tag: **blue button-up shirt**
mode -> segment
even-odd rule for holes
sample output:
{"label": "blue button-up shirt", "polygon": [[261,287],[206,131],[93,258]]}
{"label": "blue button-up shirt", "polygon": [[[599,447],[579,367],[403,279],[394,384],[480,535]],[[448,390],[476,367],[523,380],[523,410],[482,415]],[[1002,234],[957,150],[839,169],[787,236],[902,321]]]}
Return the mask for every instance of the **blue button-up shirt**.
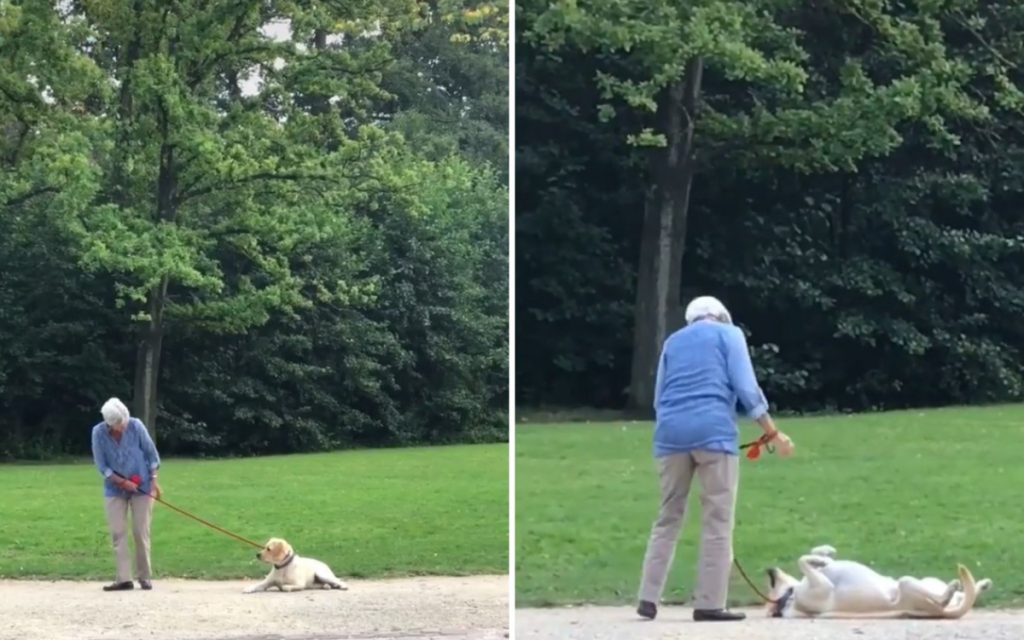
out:
{"label": "blue button-up shirt", "polygon": [[142,480],[140,487],[144,492],[150,492],[152,485],[152,473],[160,467],[160,458],[154,443],[143,423],[136,418],[130,418],[119,443],[114,440],[107,424],[102,422],[94,426],[92,432],[92,448],[95,465],[104,479],[104,495],[108,497],[128,497],[129,493],[114,485],[112,478],[114,473],[130,479],[132,475],[139,475]]}
{"label": "blue button-up shirt", "polygon": [[656,426],[654,436],[654,451],[656,457],[699,450],[738,454],[737,404],[754,420],[768,412],[768,404],[756,378],[745,337],[741,330],[733,325],[709,320],[700,320],[674,333],[665,341],[659,364],[655,389]]}

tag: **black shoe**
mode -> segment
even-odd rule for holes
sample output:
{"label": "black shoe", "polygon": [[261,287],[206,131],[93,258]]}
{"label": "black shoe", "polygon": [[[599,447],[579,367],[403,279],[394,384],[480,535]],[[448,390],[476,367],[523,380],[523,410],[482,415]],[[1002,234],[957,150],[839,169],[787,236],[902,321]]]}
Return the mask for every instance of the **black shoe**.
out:
{"label": "black shoe", "polygon": [[116,582],[109,585],[104,586],[103,589],[105,591],[118,591],[131,590],[134,588],[134,584],[130,581],[126,581],[124,582]]}
{"label": "black shoe", "polygon": [[693,621],[738,621],[746,619],[746,614],[739,612],[732,612],[725,609],[695,609],[693,612]]}
{"label": "black shoe", "polygon": [[638,615],[645,618],[653,620],[657,614],[657,607],[655,603],[647,601],[640,601],[637,610]]}
{"label": "black shoe", "polygon": [[150,590],[152,589],[152,585],[151,581],[147,580],[140,580],[139,582],[141,589],[146,590]]}

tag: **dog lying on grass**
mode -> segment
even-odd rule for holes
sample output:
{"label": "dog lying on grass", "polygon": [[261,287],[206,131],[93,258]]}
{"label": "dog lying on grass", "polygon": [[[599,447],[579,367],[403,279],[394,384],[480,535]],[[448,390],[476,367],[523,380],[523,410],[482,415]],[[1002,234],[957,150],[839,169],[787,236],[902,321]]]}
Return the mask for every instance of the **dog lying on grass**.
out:
{"label": "dog lying on grass", "polygon": [[841,616],[846,615],[953,619],[962,617],[973,607],[979,594],[993,586],[990,579],[976,580],[965,566],[959,564],[958,579],[946,582],[930,577],[923,578],[903,577],[896,579],[882,575],[863,564],[853,561],[836,559],[836,549],[823,544],[797,560],[803,579],[798,579],[775,567],[768,570],[770,588],[769,596],[774,602],[767,605],[770,617],[812,617],[826,615]]}
{"label": "dog lying on grass", "polygon": [[280,591],[287,592],[316,588],[347,590],[347,585],[336,577],[330,568],[323,562],[314,559],[297,556],[287,541],[277,538],[271,538],[256,556],[259,560],[274,565],[269,575],[262,581],[245,589],[245,594],[263,591],[276,586]]}

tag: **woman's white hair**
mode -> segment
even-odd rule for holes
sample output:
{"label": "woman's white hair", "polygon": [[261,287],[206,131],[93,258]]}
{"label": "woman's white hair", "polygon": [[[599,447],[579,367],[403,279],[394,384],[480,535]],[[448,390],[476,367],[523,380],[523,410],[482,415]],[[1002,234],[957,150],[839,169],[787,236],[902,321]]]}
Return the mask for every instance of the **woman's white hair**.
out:
{"label": "woman's white hair", "polygon": [[106,424],[110,426],[115,426],[128,421],[130,414],[128,409],[124,403],[115,397],[107,400],[101,407],[101,413]]}
{"label": "woman's white hair", "polygon": [[722,322],[730,324],[732,323],[731,315],[723,303],[716,298],[711,296],[700,296],[692,300],[687,306],[685,312],[685,319],[688,325],[705,318],[713,318]]}

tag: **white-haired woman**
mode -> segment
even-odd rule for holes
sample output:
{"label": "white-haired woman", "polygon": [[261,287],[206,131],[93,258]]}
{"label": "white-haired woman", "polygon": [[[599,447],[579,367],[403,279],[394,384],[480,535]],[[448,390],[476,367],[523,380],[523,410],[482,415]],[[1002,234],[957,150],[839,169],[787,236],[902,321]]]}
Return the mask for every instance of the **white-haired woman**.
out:
{"label": "white-haired woman", "polygon": [[92,428],[92,450],[95,464],[104,479],[104,493],[106,504],[106,514],[116,559],[116,577],[113,583],[102,588],[106,591],[132,590],[134,586],[131,577],[131,567],[126,530],[130,510],[135,543],[136,575],[142,589],[152,589],[150,554],[150,527],[153,504],[151,496],[160,497],[161,491],[157,481],[160,459],[157,449],[144,424],[136,418],[132,418],[123,402],[112,397],[101,406],[103,421]]}
{"label": "white-haired woman", "polygon": [[666,338],[658,365],[654,403],[656,419],[654,450],[660,480],[661,508],[651,534],[645,556],[637,612],[641,617],[655,618],[685,516],[689,491],[694,475],[699,478],[702,513],[701,536],[693,617],[698,621],[743,620],[744,614],[726,610],[732,550],[732,534],[739,473],[737,405],[761,426],[783,457],[793,453],[792,441],[776,428],[768,412],[768,405],[757,381],[744,334],[734,325],[727,309],[719,300],[705,295],[692,300],[685,312],[687,326]]}

